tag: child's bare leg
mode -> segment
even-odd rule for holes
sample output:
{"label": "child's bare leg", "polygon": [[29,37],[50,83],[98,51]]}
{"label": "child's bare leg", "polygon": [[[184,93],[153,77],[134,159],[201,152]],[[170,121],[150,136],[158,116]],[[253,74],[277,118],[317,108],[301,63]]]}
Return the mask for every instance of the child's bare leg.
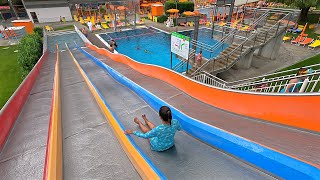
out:
{"label": "child's bare leg", "polygon": [[139,127],[143,133],[145,133],[151,130],[149,129],[151,128],[149,128],[143,124],[142,125],[141,120],[140,122],[138,118],[134,118],[134,122],[139,125]]}
{"label": "child's bare leg", "polygon": [[144,115],[142,115],[143,120],[144,119],[146,125],[149,126],[150,129],[152,129],[156,126],[154,124],[147,119],[145,113]]}

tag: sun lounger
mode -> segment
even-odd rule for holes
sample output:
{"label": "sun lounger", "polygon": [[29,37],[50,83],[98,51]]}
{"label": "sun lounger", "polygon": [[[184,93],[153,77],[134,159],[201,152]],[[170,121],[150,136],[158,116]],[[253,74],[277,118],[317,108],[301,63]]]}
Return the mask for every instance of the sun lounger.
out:
{"label": "sun lounger", "polygon": [[226,25],[226,23],[222,21],[218,23],[219,27],[220,25],[221,27]]}
{"label": "sun lounger", "polygon": [[107,29],[110,27],[106,24],[108,23],[101,23],[102,28]]}
{"label": "sun lounger", "polygon": [[179,23],[179,26],[183,26],[186,27],[189,26],[185,23]]}
{"label": "sun lounger", "polygon": [[301,33],[302,31],[302,30],[298,28],[299,29],[296,29],[292,30],[292,33],[296,34],[297,33]]}
{"label": "sun lounger", "polygon": [[320,47],[320,40],[315,40],[314,42],[309,45],[308,44],[308,48],[313,49],[317,48],[315,47]]}
{"label": "sun lounger", "polygon": [[73,15],[75,21],[79,21],[78,17],[75,15]]}
{"label": "sun lounger", "polygon": [[84,21],[82,17],[80,17],[79,20],[81,24],[85,24],[87,22]]}
{"label": "sun lounger", "polygon": [[46,24],[45,29],[48,31],[54,31],[53,28],[47,25]]}
{"label": "sun lounger", "polygon": [[304,46],[309,44],[313,42],[315,40],[311,38],[306,38],[301,42],[299,42],[299,45],[303,45]]}
{"label": "sun lounger", "polygon": [[284,36],[283,38],[283,42],[286,42],[292,40],[292,36]]}
{"label": "sun lounger", "polygon": [[291,44],[298,44],[298,43],[303,41],[305,38],[305,37],[299,35],[297,38],[291,41]]}

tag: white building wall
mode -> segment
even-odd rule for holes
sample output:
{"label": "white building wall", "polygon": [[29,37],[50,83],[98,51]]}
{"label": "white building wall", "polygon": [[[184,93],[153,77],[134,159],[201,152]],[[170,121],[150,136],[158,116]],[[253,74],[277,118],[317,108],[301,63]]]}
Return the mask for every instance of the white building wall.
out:
{"label": "white building wall", "polygon": [[60,20],[60,16],[63,17],[65,17],[66,21],[72,21],[71,11],[70,11],[69,7],[55,7],[51,8],[43,8],[27,9],[27,12],[31,20],[32,18],[30,12],[35,12],[37,16],[39,23],[50,22],[59,22]]}
{"label": "white building wall", "polygon": [[257,2],[260,0],[235,0],[235,6],[239,6],[247,3]]}

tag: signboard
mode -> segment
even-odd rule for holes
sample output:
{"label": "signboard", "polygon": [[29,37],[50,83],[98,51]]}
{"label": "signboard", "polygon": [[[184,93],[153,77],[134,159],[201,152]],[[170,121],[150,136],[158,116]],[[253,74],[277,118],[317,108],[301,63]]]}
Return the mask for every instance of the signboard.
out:
{"label": "signboard", "polygon": [[171,35],[171,52],[176,54],[184,58],[184,59],[188,59],[189,51],[190,37],[174,32]]}

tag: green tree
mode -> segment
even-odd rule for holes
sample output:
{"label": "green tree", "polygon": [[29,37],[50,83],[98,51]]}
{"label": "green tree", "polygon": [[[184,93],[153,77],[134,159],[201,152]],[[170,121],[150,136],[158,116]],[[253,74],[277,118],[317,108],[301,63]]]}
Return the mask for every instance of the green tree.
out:
{"label": "green tree", "polygon": [[295,6],[299,8],[301,11],[300,18],[299,16],[299,21],[307,21],[308,19],[308,14],[310,7],[317,6],[320,2],[320,0],[268,0],[270,1],[282,3],[289,5]]}
{"label": "green tree", "polygon": [[29,34],[25,36],[21,39],[20,43],[18,46],[18,63],[20,67],[20,70],[22,75],[22,79],[27,76],[30,71],[31,71],[33,67],[37,62],[40,57],[41,57],[42,53],[42,47],[41,36],[40,38],[39,34],[36,33],[34,34]]}

